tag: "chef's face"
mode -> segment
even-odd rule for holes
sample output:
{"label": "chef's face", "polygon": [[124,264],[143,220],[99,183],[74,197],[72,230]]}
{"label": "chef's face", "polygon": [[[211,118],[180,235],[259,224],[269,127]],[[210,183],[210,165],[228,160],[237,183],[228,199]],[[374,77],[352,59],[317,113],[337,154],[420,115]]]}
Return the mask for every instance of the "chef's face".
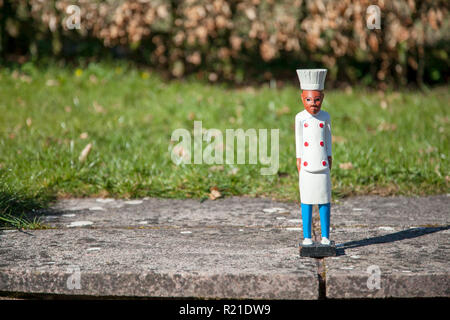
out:
{"label": "chef's face", "polygon": [[315,115],[320,111],[322,103],[324,97],[324,93],[322,91],[316,90],[303,90],[302,94],[301,95],[303,104],[308,113]]}

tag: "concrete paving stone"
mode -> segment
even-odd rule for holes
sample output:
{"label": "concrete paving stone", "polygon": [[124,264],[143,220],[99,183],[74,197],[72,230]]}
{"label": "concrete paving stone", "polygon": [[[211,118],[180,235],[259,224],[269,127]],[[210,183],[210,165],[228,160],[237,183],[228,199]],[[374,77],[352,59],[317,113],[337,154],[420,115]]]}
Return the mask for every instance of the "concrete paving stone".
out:
{"label": "concrete paving stone", "polygon": [[[197,297],[214,298],[292,299],[317,299],[319,286],[315,260],[301,260],[298,254],[299,232],[289,232],[276,217],[284,213],[264,213],[262,209],[285,206],[279,202],[234,199],[229,203],[219,205],[210,201],[211,210],[198,201],[191,201],[183,208],[180,201],[175,201],[175,208],[171,208],[169,201],[161,199],[161,203],[149,200],[132,206],[138,210],[122,207],[124,213],[115,212],[108,217],[107,211],[92,211],[88,209],[95,200],[67,201],[59,202],[52,210],[53,216],[58,209],[57,219],[50,222],[56,229],[17,232],[0,232],[0,291],[105,296]],[[61,216],[67,209],[74,206],[83,211],[76,219],[93,221],[93,225],[71,228],[66,227],[75,219]],[[68,287],[67,280],[74,274],[73,268],[80,271],[80,289]],[[134,227],[134,221],[148,220],[149,225]],[[295,204],[290,204],[286,207],[295,208]],[[290,213],[286,211],[285,216],[291,217]]]}
{"label": "concrete paving stone", "polygon": [[[450,238],[450,200],[446,195],[417,198],[396,197],[392,198],[368,197],[352,198],[335,207],[332,216],[332,238],[337,242],[338,256],[324,259],[326,271],[326,297],[331,298],[349,298],[424,297],[450,297],[450,269],[449,260]],[[381,276],[378,286],[377,273]]]}
{"label": "concrete paving stone", "polygon": [[387,227],[421,225],[425,226],[438,225],[445,225],[450,223],[450,197],[446,195],[436,195],[425,197],[394,197],[364,196],[348,198],[332,206],[331,225],[336,228],[348,226],[354,226],[369,227],[376,226]]}
{"label": "concrete paving stone", "polygon": [[[30,213],[30,217],[38,215],[54,229],[28,231],[6,230],[0,231],[0,292],[48,293],[71,295],[220,298],[284,299],[318,299],[324,284],[327,298],[414,297],[449,297],[449,253],[450,197],[445,195],[426,197],[384,197],[370,196],[345,199],[332,206],[331,227],[331,239],[336,242],[338,256],[320,260],[299,257],[298,244],[302,237],[302,228],[299,204],[258,198],[234,197],[209,201],[146,198],[131,202],[119,199],[61,199],[48,210]],[[314,234],[321,234],[316,211],[314,217]],[[318,274],[324,275],[325,282],[320,285]],[[380,271],[379,286],[375,274]]]}
{"label": "concrete paving stone", "polygon": [[411,228],[393,233],[389,233],[375,229],[368,230],[354,229],[342,229],[335,232],[333,237],[342,245],[338,249],[339,256],[324,259],[326,270],[326,297],[331,298],[378,298],[399,297],[403,298],[412,297],[450,297],[449,245],[450,236],[448,227],[431,227],[429,228]]}
{"label": "concrete paving stone", "polygon": [[[64,199],[59,201],[49,210],[39,213],[45,223],[55,227],[65,227],[76,221],[92,221],[94,227],[126,227],[141,226],[144,221],[149,225],[156,225],[170,227],[226,226],[241,225],[251,227],[297,227],[301,226],[299,205],[292,202],[276,202],[269,199],[232,197],[223,199],[201,201],[190,199],[161,199],[151,198],[144,200],[139,204],[128,204],[123,200],[116,200],[105,203],[98,202],[97,199]],[[76,216],[67,216],[68,211]],[[99,206],[105,210],[98,210]],[[89,210],[95,207],[97,210]],[[286,219],[276,219],[281,217]]]}

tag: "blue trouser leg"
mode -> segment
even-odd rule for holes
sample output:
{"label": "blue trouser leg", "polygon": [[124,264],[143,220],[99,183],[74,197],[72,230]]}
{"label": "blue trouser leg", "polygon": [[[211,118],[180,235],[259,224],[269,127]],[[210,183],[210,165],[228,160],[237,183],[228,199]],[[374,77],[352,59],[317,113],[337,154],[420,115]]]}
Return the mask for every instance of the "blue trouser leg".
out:
{"label": "blue trouser leg", "polygon": [[303,227],[303,232],[304,238],[311,238],[312,212],[312,205],[309,204],[305,204],[301,203],[301,208]]}
{"label": "blue trouser leg", "polygon": [[324,237],[329,238],[330,220],[330,203],[326,203],[328,204],[319,204],[320,221],[321,225],[321,231],[322,237]]}

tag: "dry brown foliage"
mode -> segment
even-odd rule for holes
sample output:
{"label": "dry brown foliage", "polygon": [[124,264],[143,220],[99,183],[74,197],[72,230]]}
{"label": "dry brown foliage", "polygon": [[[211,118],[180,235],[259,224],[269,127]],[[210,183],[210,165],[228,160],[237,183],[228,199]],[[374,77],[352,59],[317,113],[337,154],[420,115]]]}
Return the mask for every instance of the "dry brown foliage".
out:
{"label": "dry brown foliage", "polygon": [[[179,77],[190,71],[206,70],[215,74],[208,78],[215,79],[219,76],[226,79],[239,80],[239,69],[245,70],[248,65],[269,64],[276,61],[288,67],[309,65],[329,68],[329,80],[333,81],[342,78],[355,82],[366,77],[379,82],[399,81],[404,84],[412,79],[420,83],[427,75],[426,68],[436,68],[434,77],[443,82],[448,75],[448,46],[450,31],[448,12],[449,1],[393,0],[285,0],[281,1],[269,0],[110,0],[104,1],[82,0],[28,1],[14,1],[14,10],[18,11],[21,6],[27,8],[34,24],[44,33],[49,31],[70,39],[73,35],[101,40],[105,47],[124,46],[135,49],[141,47],[146,60],[157,66],[169,69],[173,75]],[[65,27],[66,7],[74,3],[81,8],[81,30],[69,30]],[[371,5],[378,5],[381,11],[381,30],[371,30],[366,27],[367,9]]]}

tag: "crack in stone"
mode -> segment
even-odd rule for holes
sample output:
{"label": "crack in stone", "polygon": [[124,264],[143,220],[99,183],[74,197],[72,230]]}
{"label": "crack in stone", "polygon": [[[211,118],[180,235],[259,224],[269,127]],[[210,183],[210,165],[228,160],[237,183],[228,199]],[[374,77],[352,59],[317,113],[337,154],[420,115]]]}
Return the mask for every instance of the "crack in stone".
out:
{"label": "crack in stone", "polygon": [[[326,299],[326,273],[325,258],[315,258],[317,265],[318,289],[318,300],[322,300]],[[316,206],[313,210],[312,229],[313,242],[320,242],[321,239],[320,215]]]}

